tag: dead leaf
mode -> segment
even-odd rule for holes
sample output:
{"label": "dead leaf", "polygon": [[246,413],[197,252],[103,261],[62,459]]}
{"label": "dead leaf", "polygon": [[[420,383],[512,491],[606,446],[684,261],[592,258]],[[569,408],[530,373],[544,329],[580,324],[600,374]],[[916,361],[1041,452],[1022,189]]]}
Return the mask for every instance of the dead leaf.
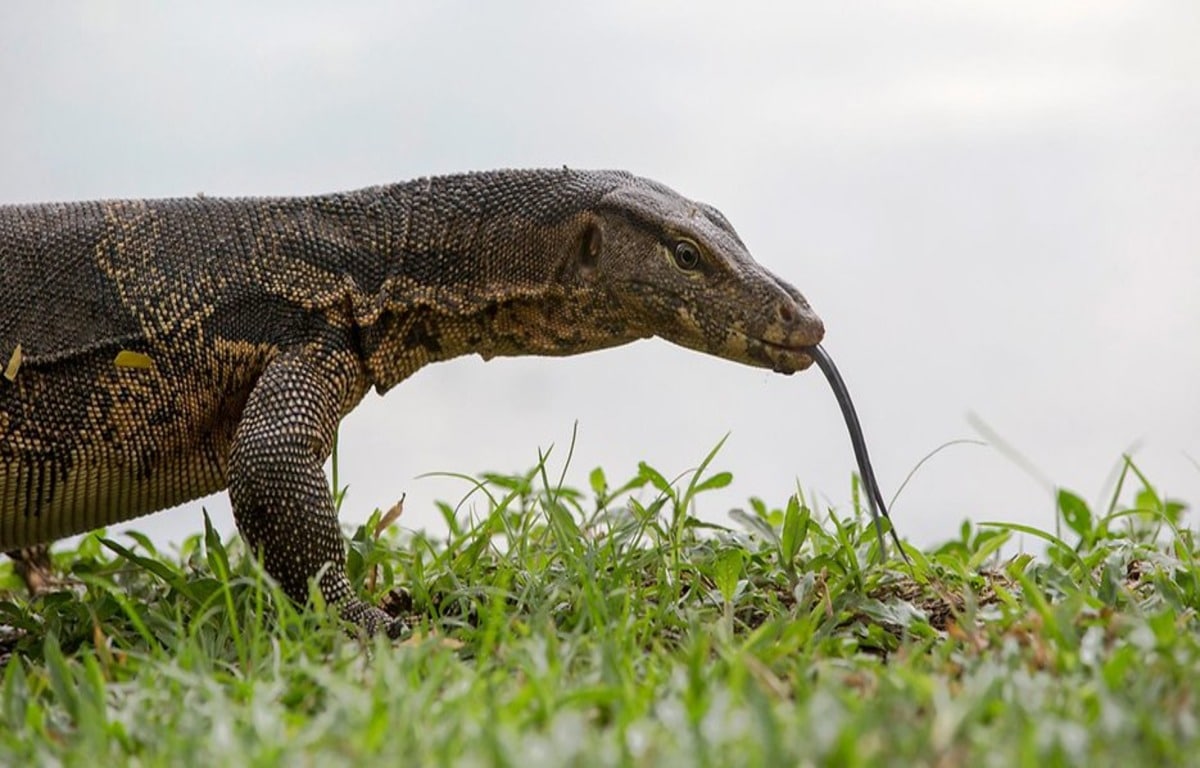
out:
{"label": "dead leaf", "polygon": [[117,354],[114,360],[114,365],[121,368],[142,369],[153,369],[153,359],[148,355],[138,352],[127,350],[121,350]]}
{"label": "dead leaf", "polygon": [[401,499],[397,502],[381,517],[374,530],[374,538],[378,539],[386,529],[392,525],[402,514],[406,494],[402,494]]}
{"label": "dead leaf", "polygon": [[464,643],[458,639],[436,634],[431,634],[427,637],[416,631],[408,638],[402,641],[397,645],[400,647],[413,646],[419,646],[430,643],[440,647],[452,650],[458,650],[464,647]]}
{"label": "dead leaf", "polygon": [[[381,517],[374,530],[373,534],[375,541],[379,539],[383,532],[401,516],[403,512],[403,505],[407,494],[402,494],[401,499]],[[367,583],[369,590],[373,591],[376,585],[378,572],[378,566],[374,566],[368,576]]]}
{"label": "dead leaf", "polygon": [[15,381],[19,369],[22,361],[22,348],[20,344],[17,344],[8,362],[3,374],[5,378],[11,382]]}

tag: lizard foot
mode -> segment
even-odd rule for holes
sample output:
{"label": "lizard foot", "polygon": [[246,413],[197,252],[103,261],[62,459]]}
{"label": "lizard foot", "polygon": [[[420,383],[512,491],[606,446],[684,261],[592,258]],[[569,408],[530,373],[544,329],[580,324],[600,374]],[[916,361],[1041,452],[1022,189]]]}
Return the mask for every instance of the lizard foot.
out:
{"label": "lizard foot", "polygon": [[402,639],[411,633],[411,616],[394,616],[380,608],[358,599],[354,599],[341,606],[340,614],[343,619],[356,625],[364,636],[371,637],[382,632],[390,639]]}

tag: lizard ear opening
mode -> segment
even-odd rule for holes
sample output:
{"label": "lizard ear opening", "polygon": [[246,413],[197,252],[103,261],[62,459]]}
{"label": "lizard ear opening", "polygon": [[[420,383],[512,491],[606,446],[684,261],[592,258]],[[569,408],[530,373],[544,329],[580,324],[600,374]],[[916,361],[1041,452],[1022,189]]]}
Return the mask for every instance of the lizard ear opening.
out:
{"label": "lizard ear opening", "polygon": [[603,244],[603,236],[599,222],[593,219],[586,222],[580,238],[578,258],[581,268],[586,271],[595,269],[598,263]]}

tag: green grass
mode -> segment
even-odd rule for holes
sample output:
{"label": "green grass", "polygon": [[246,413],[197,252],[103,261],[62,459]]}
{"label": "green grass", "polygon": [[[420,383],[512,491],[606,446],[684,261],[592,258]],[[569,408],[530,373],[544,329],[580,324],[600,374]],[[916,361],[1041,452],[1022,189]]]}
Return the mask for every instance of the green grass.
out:
{"label": "green grass", "polygon": [[[731,479],[709,468],[711,453],[698,471],[673,480],[646,465],[626,483],[612,483],[597,469],[585,490],[564,487],[545,461],[525,476],[486,476],[469,481],[467,505],[441,508],[451,532],[438,538],[389,530],[378,537],[379,515],[351,536],[350,571],[360,588],[411,612],[413,634],[395,645],[355,640],[326,610],[297,610],[275,590],[236,540],[222,543],[211,529],[165,555],[144,539],[87,537],[74,551],[55,554],[69,586],[29,602],[19,594],[9,565],[0,566],[0,639],[7,656],[0,682],[0,764],[157,765],[822,765],[1160,765],[1190,762],[1200,751],[1200,647],[1196,617],[1200,588],[1192,531],[1180,528],[1183,505],[1160,497],[1128,461],[1109,509],[1093,510],[1075,495],[1062,491],[1057,534],[1010,525],[963,524],[956,538],[924,551],[909,547],[911,570],[898,559],[878,565],[874,532],[862,511],[812,510],[800,495],[770,503],[753,500],[725,528],[697,523],[688,513],[697,497]],[[1010,556],[1020,542],[1038,553]]]}

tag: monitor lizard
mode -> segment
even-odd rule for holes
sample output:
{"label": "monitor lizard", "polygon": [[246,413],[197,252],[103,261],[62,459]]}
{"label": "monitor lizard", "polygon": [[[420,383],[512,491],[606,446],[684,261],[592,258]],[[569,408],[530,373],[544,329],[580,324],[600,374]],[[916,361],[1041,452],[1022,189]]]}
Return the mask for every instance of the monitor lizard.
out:
{"label": "monitor lizard", "polygon": [[367,633],[401,634],[404,624],[355,595],[344,571],[345,548],[324,466],[339,422],[372,388],[381,395],[425,365],[461,356],[572,355],[655,336],[733,361],[789,374],[807,368],[825,328],[800,292],[755,262],[728,220],[713,207],[686,199],[662,184],[623,172],[562,169],[459,174],[310,197],[131,200],[0,206],[0,550],[16,550],[128,519],[227,489],[238,530],[288,596],[303,604],[314,579],[325,601]]}

